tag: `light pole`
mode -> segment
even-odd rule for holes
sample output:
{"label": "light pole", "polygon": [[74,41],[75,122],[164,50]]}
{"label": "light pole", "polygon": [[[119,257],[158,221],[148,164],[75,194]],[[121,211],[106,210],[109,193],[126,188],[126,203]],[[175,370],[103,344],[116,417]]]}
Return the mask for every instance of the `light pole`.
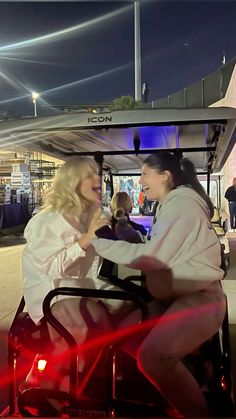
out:
{"label": "light pole", "polygon": [[134,36],[135,58],[135,100],[137,101],[141,101],[141,50],[140,29],[140,0],[134,0]]}
{"label": "light pole", "polygon": [[39,95],[38,93],[33,91],[32,94],[32,99],[34,106],[34,117],[37,117],[37,100],[39,96]]}

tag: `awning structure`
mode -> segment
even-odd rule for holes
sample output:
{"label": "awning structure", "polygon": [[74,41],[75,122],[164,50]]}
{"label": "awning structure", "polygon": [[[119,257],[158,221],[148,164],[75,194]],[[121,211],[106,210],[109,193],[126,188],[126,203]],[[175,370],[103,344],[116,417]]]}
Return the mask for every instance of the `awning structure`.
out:
{"label": "awning structure", "polygon": [[[0,148],[15,147],[20,146],[65,160],[70,156],[79,154],[90,155],[100,151],[104,156],[104,165],[111,168],[113,172],[132,171],[139,170],[145,156],[154,150],[166,149],[174,151],[182,151],[184,156],[190,158],[195,164],[199,171],[206,171],[217,172],[221,170],[235,142],[236,134],[236,109],[223,107],[223,108],[187,109],[141,109],[126,111],[118,111],[107,113],[72,113],[53,116],[33,118],[24,118],[0,122]],[[133,151],[135,147],[138,157]]]}

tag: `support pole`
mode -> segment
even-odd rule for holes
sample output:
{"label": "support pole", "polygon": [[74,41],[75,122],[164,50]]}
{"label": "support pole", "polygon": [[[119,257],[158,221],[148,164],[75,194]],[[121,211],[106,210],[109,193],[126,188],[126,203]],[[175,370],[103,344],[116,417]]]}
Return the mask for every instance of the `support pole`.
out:
{"label": "support pole", "polygon": [[134,0],[134,44],[135,52],[134,50],[135,56],[135,100],[137,101],[141,101],[141,49],[140,28],[140,0]]}

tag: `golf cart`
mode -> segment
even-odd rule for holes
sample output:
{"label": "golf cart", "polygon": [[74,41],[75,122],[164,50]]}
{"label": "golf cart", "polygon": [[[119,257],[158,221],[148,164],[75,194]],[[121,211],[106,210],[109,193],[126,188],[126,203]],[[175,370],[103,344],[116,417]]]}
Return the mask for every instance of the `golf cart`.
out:
{"label": "golf cart", "polygon": [[[124,355],[120,350],[124,336],[115,339],[106,346],[100,362],[107,366],[105,376],[98,370],[96,381],[94,377],[95,367],[91,369],[90,383],[83,394],[78,392],[79,380],[85,378],[79,375],[77,346],[73,338],[52,315],[50,305],[52,298],[60,294],[66,295],[87,296],[91,298],[119,298],[134,301],[142,311],[145,321],[147,295],[129,279],[119,282],[119,278],[108,275],[108,280],[123,289],[112,294],[108,291],[77,289],[60,289],[50,292],[43,304],[44,320],[40,326],[35,326],[29,317],[22,301],[17,312],[9,333],[9,368],[10,374],[9,415],[19,413],[23,416],[106,416],[171,416],[170,409],[159,393],[150,389],[147,382],[143,383],[137,371],[124,375],[131,367],[132,359],[124,360]],[[100,166],[101,175],[103,169],[109,169],[113,176],[138,174],[145,155],[165,149],[192,159],[199,173],[207,176],[207,191],[210,192],[210,178],[213,171],[220,171],[234,144],[236,121],[236,111],[232,109],[211,108],[213,109],[187,109],[183,110],[169,109],[151,109],[91,115],[87,114],[74,114],[5,122],[0,123],[0,134],[10,135],[15,143],[64,159],[77,155],[93,156]],[[197,350],[196,354],[191,354],[186,362],[200,384],[206,391],[206,397],[214,404],[214,409],[222,416],[234,416],[234,408],[231,393],[232,386],[231,379],[228,319],[226,315],[222,328],[212,339]],[[50,341],[47,330],[48,322],[64,337],[70,348],[68,353],[69,367],[68,371],[69,385],[67,390],[61,390],[56,381],[53,388],[44,387],[45,378],[53,362],[50,356]],[[33,366],[29,368],[19,385],[17,378],[17,366],[20,356],[27,349],[34,358]],[[102,381],[104,383],[105,395],[104,400],[97,396]],[[127,396],[127,389],[135,389],[134,394]],[[145,393],[138,393],[141,388],[149,388]],[[150,394],[152,399],[143,399],[144,394]],[[122,373],[121,369],[124,364],[129,365]],[[95,395],[90,393],[95,388]]]}

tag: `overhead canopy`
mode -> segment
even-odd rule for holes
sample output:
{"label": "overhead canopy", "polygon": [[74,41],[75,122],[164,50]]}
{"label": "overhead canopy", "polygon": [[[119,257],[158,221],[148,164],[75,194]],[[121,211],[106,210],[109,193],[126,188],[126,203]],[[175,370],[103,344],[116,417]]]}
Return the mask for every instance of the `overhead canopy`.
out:
{"label": "overhead canopy", "polygon": [[[117,111],[109,113],[72,113],[53,116],[33,118],[24,118],[0,122],[0,148],[6,148],[12,146],[21,146],[62,159],[81,153],[85,155],[101,151],[104,155],[104,165],[110,167],[115,172],[134,171],[139,169],[146,154],[154,150],[166,149],[173,150],[182,150],[185,157],[189,157],[195,164],[199,171],[220,171],[234,145],[236,136],[236,109],[230,108],[207,108],[205,109],[142,109],[126,111]],[[140,148],[138,158],[134,153],[134,137],[140,139]]]}

